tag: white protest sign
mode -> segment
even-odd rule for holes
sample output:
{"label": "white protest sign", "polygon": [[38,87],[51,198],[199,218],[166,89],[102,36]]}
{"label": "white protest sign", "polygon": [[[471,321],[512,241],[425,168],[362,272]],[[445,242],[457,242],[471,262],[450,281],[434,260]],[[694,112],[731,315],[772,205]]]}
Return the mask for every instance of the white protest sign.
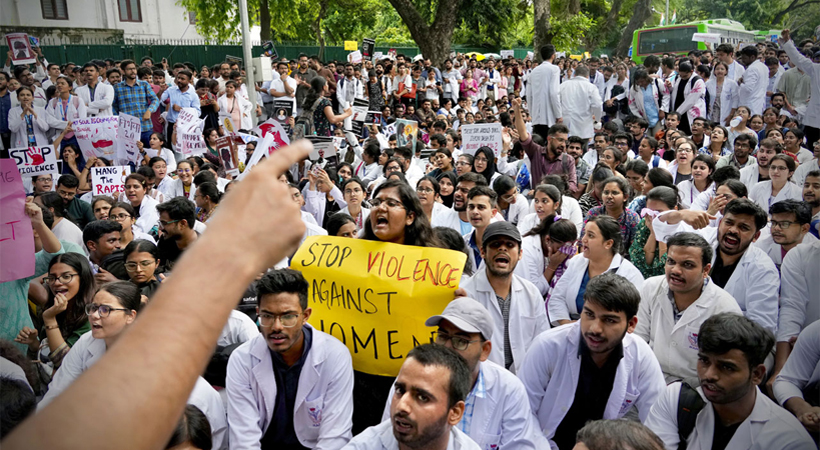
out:
{"label": "white protest sign", "polygon": [[348,62],[354,63],[354,64],[363,62],[362,61],[362,57],[363,58],[362,54],[360,50],[355,50],[357,51],[351,52],[348,56]]}
{"label": "white protest sign", "polygon": [[188,157],[201,155],[207,151],[207,147],[202,134],[196,131],[193,133],[183,133],[178,135],[179,146],[184,156]]}
{"label": "white protest sign", "polygon": [[373,60],[376,61],[377,61],[383,58],[383,52],[377,51],[373,53]]}
{"label": "white protest sign", "polygon": [[513,58],[514,56],[514,50],[501,50],[500,53],[500,55],[502,59]]}
{"label": "white protest sign", "polygon": [[256,133],[264,138],[270,135],[272,140],[267,149],[266,150],[267,154],[271,153],[275,150],[290,144],[289,138],[286,130],[281,123],[274,119],[270,119],[258,125]]}
{"label": "white protest sign", "polygon": [[101,157],[114,162],[116,155],[115,141],[117,138],[117,133],[119,118],[118,116],[109,116],[105,117],[95,117],[76,119],[71,123],[81,150],[86,160],[92,157]]}
{"label": "white protest sign", "polygon": [[528,51],[527,54],[527,59],[532,60],[534,59],[534,52],[530,51]]}
{"label": "white protest sign", "polygon": [[103,167],[91,167],[92,181],[92,196],[103,195],[107,195],[114,198],[118,198],[119,193],[124,192],[124,185],[126,177],[131,173],[130,166],[107,166]]}
{"label": "white protest sign", "polygon": [[55,174],[59,173],[57,162],[57,155],[53,146],[38,147],[19,148],[9,150],[9,155],[15,162],[20,173],[21,177],[35,177],[44,174]]}
{"label": "white protest sign", "polygon": [[255,150],[251,157],[245,165],[244,169],[238,177],[238,180],[242,180],[250,171],[254,166],[260,162],[263,157],[267,157],[268,153],[266,149],[271,146],[273,139],[273,135],[268,134],[258,141]]}
{"label": "white protest sign", "polygon": [[332,137],[316,136],[307,136],[305,137],[313,143],[313,150],[308,157],[312,161],[316,161],[322,158],[328,158],[337,154]]}
{"label": "white protest sign", "polygon": [[709,43],[714,44],[720,44],[721,39],[721,35],[716,33],[694,33],[692,37],[692,41],[699,42]]}
{"label": "white protest sign", "polygon": [[485,146],[491,148],[495,156],[500,157],[502,146],[501,123],[491,123],[489,124],[469,124],[461,125],[460,129],[462,137],[462,151],[471,155],[475,154],[477,149]]}
{"label": "white protest sign", "polygon": [[384,135],[388,137],[392,136],[392,135],[396,134],[396,127],[395,123],[393,123],[384,126]]}
{"label": "white protest sign", "polygon": [[204,119],[200,119],[197,111],[193,108],[183,108],[179,113],[176,124],[177,128],[177,133],[184,133],[191,134],[195,132],[201,133],[204,123]]}
{"label": "white protest sign", "polygon": [[126,165],[132,162],[137,163],[139,160],[139,149],[136,142],[140,140],[141,132],[141,122],[139,118],[126,114],[120,113],[117,131],[116,147],[117,163],[122,165]]}

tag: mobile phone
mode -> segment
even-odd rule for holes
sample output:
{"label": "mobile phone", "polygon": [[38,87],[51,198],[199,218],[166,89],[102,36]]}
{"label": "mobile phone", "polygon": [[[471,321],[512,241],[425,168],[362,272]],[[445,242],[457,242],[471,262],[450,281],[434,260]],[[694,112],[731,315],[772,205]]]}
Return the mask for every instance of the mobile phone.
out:
{"label": "mobile phone", "polygon": [[321,167],[318,164],[314,164],[310,169],[312,174],[318,177],[321,171]]}

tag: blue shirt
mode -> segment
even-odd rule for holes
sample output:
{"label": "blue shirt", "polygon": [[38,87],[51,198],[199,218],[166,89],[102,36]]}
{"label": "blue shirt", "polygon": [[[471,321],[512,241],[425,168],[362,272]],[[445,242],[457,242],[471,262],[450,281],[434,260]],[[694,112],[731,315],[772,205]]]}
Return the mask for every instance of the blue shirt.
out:
{"label": "blue shirt", "polygon": [[587,285],[590,281],[589,270],[587,269],[584,274],[578,293],[575,300],[577,310],[579,314],[583,311],[584,300],[584,296]]}
{"label": "blue shirt", "polygon": [[180,90],[178,86],[169,87],[162,95],[161,102],[164,102],[167,98],[170,101],[166,117],[166,121],[170,123],[175,123],[180,113],[174,110],[173,105],[179,105],[184,108],[189,107],[197,110],[197,117],[201,116],[200,102],[195,90],[190,84],[188,88],[185,92]]}
{"label": "blue shirt", "polygon": [[481,252],[476,243],[475,233],[473,232],[470,236],[469,245],[474,253],[475,260],[476,264],[476,268],[478,268],[483,260],[481,256]]}
{"label": "blue shirt", "polygon": [[474,387],[468,394],[465,400],[465,405],[462,418],[458,426],[464,433],[469,435],[476,401],[477,398],[486,398],[486,389],[483,374],[483,370],[479,364],[479,373]]}
{"label": "blue shirt", "polygon": [[469,221],[463,221],[459,219],[460,223],[461,232],[462,236],[465,235],[474,229]]}
{"label": "blue shirt", "polygon": [[10,93],[7,91],[5,95],[0,97],[0,133],[9,133],[10,131],[8,124],[8,118],[9,112],[11,108]]}
{"label": "blue shirt", "polygon": [[649,128],[653,128],[657,123],[659,119],[659,113],[657,104],[654,97],[654,94],[651,83],[645,88],[641,88],[643,95],[644,104],[644,108],[649,124]]}

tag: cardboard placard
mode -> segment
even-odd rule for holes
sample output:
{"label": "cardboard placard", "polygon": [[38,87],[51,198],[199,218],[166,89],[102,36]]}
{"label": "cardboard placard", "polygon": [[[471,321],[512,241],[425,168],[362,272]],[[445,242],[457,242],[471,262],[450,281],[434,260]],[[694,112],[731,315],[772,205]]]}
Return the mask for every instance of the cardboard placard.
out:
{"label": "cardboard placard", "polygon": [[45,174],[58,174],[59,170],[57,162],[57,154],[53,146],[49,145],[50,146],[9,149],[9,155],[15,164],[21,176],[34,177]]}
{"label": "cardboard placard", "polygon": [[362,56],[362,52],[358,50],[351,52],[348,56],[348,62],[350,62],[354,64],[361,63],[363,58]]}
{"label": "cardboard placard", "polygon": [[501,123],[489,123],[487,124],[467,124],[459,126],[462,137],[462,151],[467,154],[474,155],[477,149],[484,146],[491,148],[496,158],[499,158],[502,150],[502,146]]}
{"label": "cardboard placard", "polygon": [[383,52],[379,51],[375,51],[373,55],[373,60],[374,62],[380,60],[384,57]]}
{"label": "cardboard placard", "polygon": [[344,41],[344,50],[347,51],[354,51],[358,50],[358,45],[357,41]]}
{"label": "cardboard placard", "polygon": [[230,136],[224,136],[216,139],[216,150],[226,172],[227,173],[235,176],[239,174],[238,156],[234,145]]}
{"label": "cardboard placard", "polygon": [[313,150],[309,156],[309,160],[316,161],[322,158],[328,158],[336,155],[335,145],[332,137],[318,136],[306,136],[305,138],[312,142],[313,146]]}
{"label": "cardboard placard", "polygon": [[362,53],[363,57],[367,60],[373,60],[373,58],[375,47],[375,40],[371,39],[365,38],[362,44]]}
{"label": "cardboard placard", "polygon": [[501,59],[513,58],[514,56],[514,50],[501,50],[500,53]]}
{"label": "cardboard placard", "polygon": [[105,158],[110,161],[114,161],[116,157],[116,151],[115,142],[117,138],[117,132],[119,121],[119,116],[109,116],[105,117],[95,117],[76,119],[71,123],[81,150],[86,160],[92,157],[100,157]]}
{"label": "cardboard placard", "polygon": [[18,66],[32,64],[36,62],[36,54],[33,50],[29,37],[26,33],[8,33],[5,36],[8,47],[11,53],[11,57],[12,65]]}
{"label": "cardboard placard", "polygon": [[26,194],[18,167],[13,159],[0,159],[0,210],[2,214],[0,221],[0,283],[28,277],[35,274],[35,245],[31,221],[25,212],[25,204]]}
{"label": "cardboard placard", "polygon": [[207,146],[202,134],[198,132],[186,133],[178,134],[178,138],[179,148],[185,157],[201,155],[207,151]]}
{"label": "cardboard placard", "polygon": [[130,163],[139,163],[140,155],[137,143],[140,139],[141,135],[141,122],[139,118],[127,114],[121,113],[119,116],[116,144],[115,143],[117,159],[116,163],[122,165],[126,165]]}
{"label": "cardboard placard", "polygon": [[176,124],[176,132],[181,134],[186,133],[202,132],[204,125],[204,119],[200,119],[200,115],[195,108],[183,108],[179,113]]}
{"label": "cardboard placard", "polygon": [[399,119],[394,123],[396,127],[397,146],[400,147],[409,145],[411,149],[415,149],[418,133],[418,125],[416,121],[411,121],[403,119]]}
{"label": "cardboard placard", "polygon": [[117,166],[95,167],[91,167],[92,183],[92,192],[94,196],[101,195],[106,195],[111,197],[117,199],[120,193],[124,191],[125,178],[131,173],[130,166],[125,165],[123,166]]}
{"label": "cardboard placard", "polygon": [[291,100],[274,100],[273,105],[274,114],[273,118],[282,125],[285,130],[290,130],[290,125],[288,119],[293,116],[294,106],[294,102]]}

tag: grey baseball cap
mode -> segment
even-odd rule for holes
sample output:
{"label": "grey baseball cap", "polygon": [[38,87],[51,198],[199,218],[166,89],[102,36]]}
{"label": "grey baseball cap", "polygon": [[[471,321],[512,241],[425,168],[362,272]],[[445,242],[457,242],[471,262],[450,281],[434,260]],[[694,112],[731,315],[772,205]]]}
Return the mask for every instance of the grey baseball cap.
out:
{"label": "grey baseball cap", "polygon": [[450,302],[441,314],[432,316],[425,321],[425,326],[436,326],[440,323],[442,319],[445,319],[461,330],[470,333],[480,333],[485,340],[490,340],[493,333],[493,320],[487,309],[480,303],[473,299],[465,297],[461,297]]}
{"label": "grey baseball cap", "polygon": [[485,245],[493,239],[502,236],[510,238],[516,241],[520,245],[522,241],[521,235],[516,226],[509,222],[505,221],[499,221],[489,224],[486,228],[483,235],[483,244]]}

